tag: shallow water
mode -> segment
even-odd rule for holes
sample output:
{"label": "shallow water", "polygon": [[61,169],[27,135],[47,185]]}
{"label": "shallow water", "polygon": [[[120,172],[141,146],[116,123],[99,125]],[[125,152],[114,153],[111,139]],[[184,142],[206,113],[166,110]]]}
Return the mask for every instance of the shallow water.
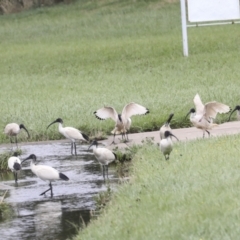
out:
{"label": "shallow water", "polygon": [[[9,189],[4,201],[10,203],[14,210],[14,216],[6,221],[0,223],[0,239],[11,240],[39,239],[44,240],[63,240],[69,238],[75,234],[78,227],[89,222],[91,215],[91,211],[95,209],[95,203],[94,198],[100,191],[106,191],[109,184],[111,189],[115,188],[118,180],[116,174],[114,166],[109,166],[109,183],[103,181],[101,166],[97,162],[91,150],[87,151],[88,145],[77,145],[78,156],[70,156],[70,143],[51,143],[47,144],[43,144],[20,146],[24,154],[19,158],[23,159],[33,153],[37,156],[38,164],[48,165],[55,168],[69,177],[70,181],[56,181],[52,183],[53,189],[53,198],[50,197],[50,191],[43,196],[39,195],[49,188],[48,183],[43,181],[31,173],[30,166],[30,161],[24,162],[20,173],[18,177],[18,183],[16,186],[12,172],[4,173],[0,174],[0,192],[2,196],[6,189]],[[1,147],[0,151],[7,150]]]}

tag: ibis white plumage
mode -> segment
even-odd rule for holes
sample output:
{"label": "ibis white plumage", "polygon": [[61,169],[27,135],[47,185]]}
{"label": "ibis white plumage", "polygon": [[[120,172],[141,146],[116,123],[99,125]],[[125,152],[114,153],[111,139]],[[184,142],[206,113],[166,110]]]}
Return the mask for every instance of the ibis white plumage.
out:
{"label": "ibis white plumage", "polygon": [[69,179],[66,175],[60,172],[54,168],[50,166],[44,165],[35,165],[36,159],[36,155],[34,154],[32,154],[22,161],[22,163],[26,161],[27,160],[31,160],[31,165],[30,163],[31,170],[34,174],[42,180],[44,181],[48,181],[49,183],[49,189],[48,189],[39,195],[44,195],[46,192],[51,191],[51,198],[53,195],[52,186],[52,182],[56,180],[63,180],[68,181]]}
{"label": "ibis white plumage", "polygon": [[28,136],[29,137],[30,137],[29,133],[25,126],[22,124],[12,123],[10,123],[6,125],[4,130],[4,134],[10,137],[11,144],[12,142],[13,144],[12,139],[12,137],[15,137],[15,142],[18,149],[17,135],[20,133],[21,128],[22,129],[23,129],[27,132]]}
{"label": "ibis white plumage", "polygon": [[233,113],[233,112],[237,111],[237,120],[240,121],[240,107],[238,104],[232,111],[230,114],[228,121],[230,121],[231,116]]}
{"label": "ibis white plumage", "polygon": [[161,127],[159,132],[160,134],[160,139],[166,138],[165,137],[165,131],[170,131],[171,133],[171,129],[170,124],[171,120],[174,115],[172,112],[169,116],[169,117],[162,127]]}
{"label": "ibis white plumage", "polygon": [[176,138],[178,141],[178,138],[169,131],[165,131],[164,136],[164,137],[160,142],[160,149],[163,154],[165,158],[165,160],[168,160],[171,152],[173,149],[173,143],[171,138],[172,136]]}
{"label": "ibis white plumage", "polygon": [[189,113],[185,116],[187,117],[190,113],[190,120],[195,127],[201,129],[203,132],[203,137],[205,136],[205,132],[207,132],[210,137],[210,132],[207,130],[211,130],[214,127],[218,125],[212,122],[216,117],[218,113],[223,114],[221,113],[226,113],[230,111],[230,107],[222,103],[221,103],[214,101],[203,104],[198,94],[196,94],[193,100],[195,105],[196,111],[194,108],[190,109]]}
{"label": "ibis white plumage", "polygon": [[73,147],[75,151],[75,155],[77,155],[76,146],[76,141],[87,142],[89,141],[89,139],[87,135],[83,133],[79,130],[75,128],[71,127],[63,127],[63,120],[60,118],[59,118],[55,120],[55,121],[48,125],[47,130],[52,124],[57,123],[59,123],[59,132],[68,139],[72,140],[71,141],[71,154],[74,155],[73,152]]}
{"label": "ibis white plumage", "polygon": [[13,173],[16,184],[18,180],[18,174],[21,169],[21,161],[18,157],[18,153],[16,152],[14,152],[13,156],[11,156],[8,160],[8,167]]}
{"label": "ibis white plumage", "polygon": [[122,134],[122,138],[125,138],[125,142],[129,140],[127,135],[131,125],[131,117],[135,115],[144,115],[150,112],[149,111],[146,107],[133,102],[130,103],[126,104],[123,109],[121,114],[118,114],[116,110],[112,107],[105,107],[101,108],[94,112],[95,115],[98,119],[103,120],[110,118],[115,122],[115,127],[112,132],[113,136],[114,135],[112,144],[113,143],[115,143],[115,135],[118,134]]}
{"label": "ibis white plumage", "polygon": [[108,179],[108,164],[109,164],[115,160],[116,160],[116,154],[110,150],[106,148],[100,147],[98,147],[98,142],[95,140],[93,140],[93,141],[89,147],[88,149],[90,149],[93,145],[93,152],[95,156],[98,161],[102,166],[103,172],[103,177],[105,181],[105,171]]}

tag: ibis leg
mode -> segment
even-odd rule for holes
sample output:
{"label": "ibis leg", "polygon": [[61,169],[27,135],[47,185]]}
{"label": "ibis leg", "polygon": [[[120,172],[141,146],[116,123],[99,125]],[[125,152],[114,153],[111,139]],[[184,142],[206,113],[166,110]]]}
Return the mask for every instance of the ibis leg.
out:
{"label": "ibis leg", "polygon": [[46,192],[51,191],[51,198],[53,195],[52,190],[52,186],[51,181],[49,185],[50,188],[45,191],[39,195],[44,195]]}
{"label": "ibis leg", "polygon": [[17,184],[18,179],[17,178],[17,172],[13,172],[15,181]]}
{"label": "ibis leg", "polygon": [[77,155],[76,146],[76,142],[72,143],[74,144],[75,154],[76,155]]}
{"label": "ibis leg", "polygon": [[210,136],[210,132],[206,130],[206,133],[207,131],[209,138]]}
{"label": "ibis leg", "polygon": [[165,160],[168,160],[169,159],[169,155],[165,155]]}
{"label": "ibis leg", "polygon": [[16,135],[15,140],[17,148],[18,150],[18,144],[17,137]]}
{"label": "ibis leg", "polygon": [[115,135],[116,135],[114,131],[113,142],[110,144],[115,144]]}
{"label": "ibis leg", "polygon": [[73,152],[73,142],[71,142],[71,154],[74,155]]}
{"label": "ibis leg", "polygon": [[103,171],[103,176],[105,182],[105,165],[102,165]]}
{"label": "ibis leg", "polygon": [[108,165],[105,165],[106,172],[107,176],[107,179],[109,179],[108,176]]}

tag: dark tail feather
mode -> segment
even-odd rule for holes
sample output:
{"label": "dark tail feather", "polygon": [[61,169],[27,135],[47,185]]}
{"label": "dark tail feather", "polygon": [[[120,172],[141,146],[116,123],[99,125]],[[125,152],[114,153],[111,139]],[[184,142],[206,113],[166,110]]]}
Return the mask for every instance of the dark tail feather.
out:
{"label": "dark tail feather", "polygon": [[70,179],[65,175],[63,173],[59,173],[60,180],[61,179],[67,181]]}
{"label": "dark tail feather", "polygon": [[19,170],[21,169],[21,165],[19,163],[15,162],[13,166],[14,170],[18,171]]}
{"label": "dark tail feather", "polygon": [[113,153],[115,157],[115,159],[116,161],[117,157],[116,153],[113,152]]}
{"label": "dark tail feather", "polygon": [[82,133],[81,133],[83,137],[86,141],[89,141],[89,138],[86,134]]}

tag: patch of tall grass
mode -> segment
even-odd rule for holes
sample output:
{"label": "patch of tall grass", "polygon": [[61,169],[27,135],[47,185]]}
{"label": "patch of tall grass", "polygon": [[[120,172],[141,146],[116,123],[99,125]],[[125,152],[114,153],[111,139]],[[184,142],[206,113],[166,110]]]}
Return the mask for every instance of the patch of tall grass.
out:
{"label": "patch of tall grass", "polygon": [[[172,123],[172,128],[190,126],[189,121],[183,118],[193,105],[193,97],[198,92],[204,102],[215,100],[234,106],[239,102],[239,39],[238,25],[209,27],[193,29],[189,29],[189,39],[190,57],[186,58],[182,57],[182,49],[180,11],[179,3],[169,4],[164,1],[129,1],[105,0],[101,1],[77,1],[72,4],[48,8],[46,7],[17,14],[0,16],[0,50],[1,94],[0,98],[1,108],[0,127],[3,128],[9,122],[23,123],[29,129],[31,137],[30,141],[63,138],[58,132],[57,127],[46,130],[47,125],[58,117],[63,119],[65,126],[73,126],[90,135],[109,134],[114,124],[111,120],[100,121],[95,118],[93,112],[104,105],[109,105],[114,107],[120,112],[125,104],[133,101],[150,108],[150,115],[133,117],[132,132],[138,132],[156,130],[163,124],[170,112],[176,113]],[[0,142],[8,142],[7,138],[0,131]],[[227,120],[226,116],[220,116],[217,121],[222,122]],[[27,141],[23,134],[19,141]]]}
{"label": "patch of tall grass", "polygon": [[165,160],[159,149],[156,145],[147,144],[137,152],[133,160],[130,182],[120,186],[117,192],[112,196],[112,200],[103,213],[96,221],[92,221],[85,230],[81,231],[75,239],[166,239],[237,239],[240,232],[238,225],[240,216],[239,209],[240,205],[239,202],[240,194],[238,190],[240,186],[239,175],[239,153],[240,137],[237,135],[224,137],[204,139],[186,142],[181,142],[176,144],[169,161]]}

